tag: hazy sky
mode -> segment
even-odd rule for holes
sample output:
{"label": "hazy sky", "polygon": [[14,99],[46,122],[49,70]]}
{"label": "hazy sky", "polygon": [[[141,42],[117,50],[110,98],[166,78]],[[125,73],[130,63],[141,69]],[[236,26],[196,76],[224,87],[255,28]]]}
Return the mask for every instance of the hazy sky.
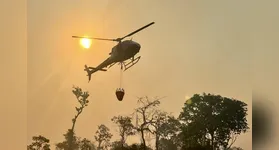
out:
{"label": "hazy sky", "polygon": [[0,39],[0,53],[1,51],[0,60],[0,66],[1,70],[0,81],[1,86],[0,91],[1,100],[0,101],[0,116],[1,120],[0,131],[0,141],[1,149],[14,150],[19,150],[23,147],[26,148],[26,134],[27,130],[26,117],[27,112],[26,109],[26,96],[27,72],[26,68],[27,64],[26,59],[27,55],[26,51],[27,47],[27,43],[26,6],[26,1],[21,0],[15,3],[14,1],[1,1],[0,8],[0,16],[1,20],[0,31],[1,36]]}
{"label": "hazy sky", "polygon": [[[28,74],[27,129],[28,144],[32,136],[41,134],[50,139],[52,144],[63,140],[63,135],[71,125],[71,120],[75,113],[75,108],[78,104],[71,91],[74,84],[90,92],[90,103],[78,119],[76,127],[77,136],[88,138],[92,140],[98,125],[104,123],[114,131],[115,129],[110,120],[114,115],[129,114],[136,106],[136,96],[168,96],[162,102],[161,108],[178,115],[181,110],[186,96],[191,96],[196,93],[208,92],[238,99],[247,103],[249,107],[248,123],[251,124],[251,103],[252,99],[251,92],[251,48],[247,44],[247,37],[242,35],[249,28],[247,22],[251,14],[247,10],[247,5],[242,5],[233,1],[196,1],[178,0],[174,2],[165,0],[141,0],[137,1],[125,0],[104,0],[100,1],[92,0],[77,1],[73,0],[51,0],[45,1],[29,0],[27,4]],[[90,84],[83,69],[84,65],[96,66],[108,57],[108,54],[116,43],[104,41],[95,41],[89,51],[81,48],[77,39],[70,38],[74,35],[88,35],[96,37],[115,38],[123,36],[153,21],[155,24],[133,36],[133,40],[139,42],[142,48],[139,54],[142,58],[139,63],[124,73],[123,83],[126,93],[123,102],[118,102],[115,96],[115,90],[119,85],[119,66],[115,66],[106,72],[98,72],[93,75]],[[246,150],[250,150],[252,144],[251,131],[240,136],[235,145],[242,147]],[[116,133],[113,139],[119,138]]]}

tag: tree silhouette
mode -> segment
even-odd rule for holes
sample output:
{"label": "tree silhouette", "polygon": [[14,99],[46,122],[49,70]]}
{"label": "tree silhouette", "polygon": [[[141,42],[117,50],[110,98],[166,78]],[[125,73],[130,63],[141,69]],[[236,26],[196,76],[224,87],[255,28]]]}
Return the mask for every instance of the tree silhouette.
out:
{"label": "tree silhouette", "polygon": [[134,127],[132,123],[132,118],[128,116],[114,116],[111,120],[116,124],[117,124],[119,128],[118,132],[119,132],[121,138],[120,140],[122,147],[123,149],[124,147],[124,145],[126,141],[127,137],[135,134],[134,129]]}
{"label": "tree silhouette", "polygon": [[125,142],[124,145],[122,141],[115,141],[111,143],[111,147],[110,150],[128,150],[128,146],[129,147]]}
{"label": "tree silhouette", "polygon": [[74,130],[76,123],[77,119],[82,112],[85,107],[88,106],[89,100],[88,101],[89,93],[87,91],[85,92],[79,87],[74,86],[72,91],[80,105],[80,107],[75,107],[77,112],[77,113],[72,120],[72,124],[73,122],[71,129],[68,129],[67,133],[65,134],[64,135],[66,141],[65,141],[61,143],[56,144],[56,146],[58,149],[73,150],[79,147],[78,146],[77,140],[75,136]]}
{"label": "tree silhouette", "polygon": [[98,143],[97,150],[101,150],[106,149],[110,146],[110,141],[113,135],[110,132],[109,128],[102,124],[98,126],[98,130],[96,131],[96,135],[94,137],[95,139]]}
{"label": "tree silhouette", "polygon": [[235,137],[242,132],[246,132],[247,129],[249,129],[246,118],[247,112],[246,103],[237,100],[219,96],[221,95],[205,94],[201,95],[195,94],[191,99],[187,100],[179,117],[183,121],[182,134],[184,134],[184,147],[186,143],[190,146],[189,144],[195,145],[206,145],[210,144],[213,150],[220,147],[229,148],[232,144],[229,145],[229,141],[231,140],[235,141]]}
{"label": "tree silhouette", "polygon": [[[65,135],[64,133],[63,135],[65,139],[65,141],[56,144],[56,149],[59,150],[72,150],[72,149],[75,150],[79,148],[79,139],[71,129],[68,129],[68,130]],[[71,144],[71,149],[70,147],[70,142]]]}
{"label": "tree silhouette", "polygon": [[172,140],[163,138],[159,140],[159,146],[160,144],[159,149],[162,150],[178,150],[178,147],[177,146]]}
{"label": "tree silhouette", "polygon": [[161,137],[163,134],[164,130],[161,129],[162,125],[166,123],[167,122],[168,114],[166,112],[158,110],[155,110],[153,114],[152,115],[152,120],[150,124],[151,126],[151,130],[150,128],[151,133],[155,135],[155,146],[156,150],[159,150],[159,141]]}
{"label": "tree silhouette", "polygon": [[137,143],[133,144],[129,146],[128,145],[128,150],[144,150],[144,149],[148,150],[152,150],[153,149],[147,146],[144,146],[142,142],[142,144],[135,144]]}
{"label": "tree silhouette", "polygon": [[[81,141],[81,138],[75,136],[75,133],[73,139],[72,149],[79,150],[96,150],[96,148],[94,144],[94,143],[89,140],[85,138],[84,137]],[[71,137],[71,133],[68,132],[71,130],[67,130],[69,131],[65,134],[64,135],[66,140],[63,142],[56,144],[56,150],[68,150],[69,148],[69,146],[67,142],[69,138],[70,135]]]}
{"label": "tree silhouette", "polygon": [[[134,126],[132,122],[132,117],[119,115],[112,117],[111,121],[117,125],[118,125],[118,131],[121,139],[110,144],[110,141],[113,135],[110,133],[110,129],[103,124],[99,125],[94,137],[97,143],[97,147],[89,139],[78,137],[76,136],[74,131],[77,119],[89,102],[88,98],[89,96],[88,92],[83,92],[81,88],[75,86],[72,92],[73,92],[81,106],[76,107],[76,113],[72,121],[72,126],[64,135],[65,141],[56,144],[56,150],[108,150],[109,146],[113,150],[153,150],[145,143],[149,143],[148,140],[147,135],[152,135],[150,139],[151,140],[155,139],[155,146],[156,150],[213,150],[221,149],[230,150],[244,150],[239,147],[232,147],[238,136],[249,129],[246,118],[247,114],[247,104],[238,100],[211,94],[196,94],[184,103],[183,109],[178,118],[175,117],[166,112],[159,109],[160,101],[161,98],[157,98],[151,99],[147,97],[142,97],[138,99],[138,106],[132,114],[137,116],[136,123]],[[34,142],[27,146],[27,150],[50,150],[49,138],[48,139],[40,135],[32,138]],[[142,140],[140,144],[127,145],[126,140],[129,136],[135,135],[136,132],[139,133]]]}
{"label": "tree silhouette", "polygon": [[233,148],[229,148],[229,150],[243,150],[243,148],[239,147],[231,147]]}
{"label": "tree silhouette", "polygon": [[163,115],[161,119],[159,117],[158,124],[157,122],[158,127],[157,131],[159,135],[158,141],[157,145],[158,149],[164,149],[162,150],[172,149],[174,150],[181,146],[178,135],[180,131],[181,125],[178,119],[177,120],[174,116],[168,115],[166,115],[166,113],[161,114]]}
{"label": "tree silhouette", "polygon": [[79,143],[80,150],[96,150],[96,148],[94,144],[89,140],[85,138],[83,138]]}
{"label": "tree silhouette", "polygon": [[148,97],[140,97],[138,100],[138,104],[141,105],[137,108],[136,109],[136,114],[139,114],[137,120],[137,124],[140,123],[139,125],[136,125],[136,128],[139,133],[140,131],[142,141],[144,148],[144,150],[146,150],[145,132],[152,132],[149,127],[151,125],[155,118],[154,119],[155,111],[156,111],[155,108],[160,105],[160,99],[162,98],[155,98],[154,100],[150,101]]}
{"label": "tree silhouette", "polygon": [[32,144],[31,144],[27,146],[27,150],[50,150],[50,145],[49,142],[51,141],[43,136],[39,135],[40,136],[33,136],[32,139],[33,140]]}
{"label": "tree silhouette", "polygon": [[[181,128],[181,132],[178,137],[179,137],[180,143],[183,150],[194,149],[206,149],[206,147],[210,146],[210,139],[206,137],[207,135],[206,131],[205,133],[203,126],[202,128],[198,123],[189,123],[186,125],[187,124],[182,124]],[[210,149],[212,149],[211,147]]]}
{"label": "tree silhouette", "polygon": [[[124,144],[124,147],[122,147],[122,145],[121,141],[116,141],[112,143],[111,148],[110,150],[144,150],[144,145],[142,144],[137,144],[135,143],[130,145]],[[146,150],[152,150],[152,148],[148,147],[146,147]]]}

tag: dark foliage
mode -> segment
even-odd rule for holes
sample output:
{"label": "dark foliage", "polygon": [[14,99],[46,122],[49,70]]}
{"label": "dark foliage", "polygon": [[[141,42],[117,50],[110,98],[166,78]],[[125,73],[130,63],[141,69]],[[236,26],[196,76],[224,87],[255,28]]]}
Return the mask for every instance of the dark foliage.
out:
{"label": "dark foliage", "polygon": [[[136,123],[133,125],[133,118],[128,116],[115,116],[110,120],[118,126],[118,132],[120,137],[120,141],[110,142],[112,135],[109,128],[103,124],[99,125],[94,137],[96,145],[88,139],[82,138],[76,136],[74,130],[77,120],[80,115],[89,102],[88,98],[89,96],[88,92],[83,92],[81,88],[75,86],[72,92],[73,92],[81,107],[76,107],[76,114],[72,120],[72,128],[67,130],[64,141],[56,144],[56,150],[140,150],[152,150],[152,148],[147,146],[145,136],[150,133],[154,138],[155,143],[154,144],[156,150],[218,150],[222,149],[231,150],[243,150],[239,147],[231,147],[236,140],[238,135],[245,132],[249,129],[246,118],[247,114],[247,104],[239,100],[220,96],[221,95],[207,94],[203,93],[202,95],[196,94],[184,103],[183,109],[178,118],[175,117],[159,109],[160,102],[160,98],[156,98],[151,100],[147,97],[139,98],[138,102],[139,106],[135,110],[134,114],[137,116]],[[49,139],[46,138],[40,135],[41,136],[34,136],[31,144],[27,146],[27,150],[50,150]],[[142,143],[129,145],[126,142],[127,138],[136,134],[139,133],[142,141]]]}

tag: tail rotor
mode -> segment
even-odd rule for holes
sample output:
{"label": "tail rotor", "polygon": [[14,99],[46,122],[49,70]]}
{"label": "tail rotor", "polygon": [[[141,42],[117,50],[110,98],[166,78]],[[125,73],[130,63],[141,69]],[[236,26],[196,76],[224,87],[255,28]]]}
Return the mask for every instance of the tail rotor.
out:
{"label": "tail rotor", "polygon": [[89,69],[89,68],[86,64],[85,67],[84,71],[88,72],[87,73],[87,75],[89,79],[88,83],[89,81],[90,83],[92,73]]}

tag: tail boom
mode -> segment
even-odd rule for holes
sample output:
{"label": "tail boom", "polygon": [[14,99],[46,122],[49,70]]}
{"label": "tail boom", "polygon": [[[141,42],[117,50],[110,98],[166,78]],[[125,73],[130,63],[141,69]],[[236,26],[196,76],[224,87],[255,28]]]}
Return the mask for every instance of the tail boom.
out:
{"label": "tail boom", "polygon": [[86,64],[85,67],[84,71],[88,72],[87,73],[88,78],[89,76],[89,80],[88,83],[91,79],[91,75],[95,72],[100,71],[108,71],[105,69],[101,69],[103,68],[98,69],[100,68],[88,67]]}

